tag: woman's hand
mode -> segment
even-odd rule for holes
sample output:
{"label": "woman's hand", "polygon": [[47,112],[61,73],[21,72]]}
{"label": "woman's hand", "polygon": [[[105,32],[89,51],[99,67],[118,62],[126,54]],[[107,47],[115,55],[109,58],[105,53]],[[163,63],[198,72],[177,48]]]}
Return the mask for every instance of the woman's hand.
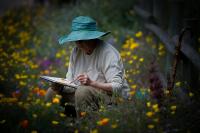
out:
{"label": "woman's hand", "polygon": [[77,79],[82,85],[91,85],[92,81],[87,74],[82,74],[78,76]]}

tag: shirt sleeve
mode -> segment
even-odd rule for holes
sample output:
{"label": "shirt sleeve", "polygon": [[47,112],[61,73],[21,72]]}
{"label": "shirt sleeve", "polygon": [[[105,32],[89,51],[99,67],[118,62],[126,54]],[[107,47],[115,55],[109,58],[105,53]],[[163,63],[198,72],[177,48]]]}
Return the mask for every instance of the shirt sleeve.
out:
{"label": "shirt sleeve", "polygon": [[117,93],[121,92],[121,91],[123,87],[123,73],[124,73],[122,61],[119,55],[115,54],[109,53],[104,60],[104,64],[105,64],[103,68],[103,72],[108,83],[111,83],[112,87],[112,91],[115,93]]}

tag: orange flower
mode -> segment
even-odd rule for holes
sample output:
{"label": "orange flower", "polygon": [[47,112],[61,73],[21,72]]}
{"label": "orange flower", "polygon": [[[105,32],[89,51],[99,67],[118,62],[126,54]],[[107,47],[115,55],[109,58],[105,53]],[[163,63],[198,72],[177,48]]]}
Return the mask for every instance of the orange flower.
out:
{"label": "orange flower", "polygon": [[33,89],[32,92],[37,94],[38,93],[40,89],[37,87]]}
{"label": "orange flower", "polygon": [[41,90],[38,91],[38,95],[43,96],[46,94],[46,91],[41,89]]}
{"label": "orange flower", "polygon": [[86,115],[86,112],[80,112],[80,116],[83,117]]}
{"label": "orange flower", "polygon": [[20,122],[20,126],[24,128],[27,128],[29,124],[29,121],[28,120],[24,120]]}
{"label": "orange flower", "polygon": [[108,124],[109,120],[108,118],[103,118],[102,120],[98,121],[97,120],[97,125],[102,126]]}

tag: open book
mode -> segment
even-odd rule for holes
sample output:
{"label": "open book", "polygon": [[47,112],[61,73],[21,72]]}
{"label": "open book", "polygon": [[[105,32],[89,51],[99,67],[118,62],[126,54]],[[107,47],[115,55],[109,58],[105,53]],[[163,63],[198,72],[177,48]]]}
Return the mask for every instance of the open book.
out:
{"label": "open book", "polygon": [[62,78],[55,77],[45,76],[40,76],[40,78],[50,82],[56,83],[66,86],[71,87],[75,89],[77,89],[78,85],[74,84],[75,83],[70,83],[70,81],[66,79]]}

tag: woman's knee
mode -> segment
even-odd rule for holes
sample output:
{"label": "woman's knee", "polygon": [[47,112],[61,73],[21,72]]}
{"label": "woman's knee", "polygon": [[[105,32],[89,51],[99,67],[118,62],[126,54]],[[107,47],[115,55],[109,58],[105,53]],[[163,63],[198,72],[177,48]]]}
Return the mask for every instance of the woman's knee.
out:
{"label": "woman's knee", "polygon": [[88,99],[86,98],[89,97],[91,93],[90,90],[90,88],[83,86],[82,86],[78,88],[75,93],[75,99],[79,101],[80,100]]}

